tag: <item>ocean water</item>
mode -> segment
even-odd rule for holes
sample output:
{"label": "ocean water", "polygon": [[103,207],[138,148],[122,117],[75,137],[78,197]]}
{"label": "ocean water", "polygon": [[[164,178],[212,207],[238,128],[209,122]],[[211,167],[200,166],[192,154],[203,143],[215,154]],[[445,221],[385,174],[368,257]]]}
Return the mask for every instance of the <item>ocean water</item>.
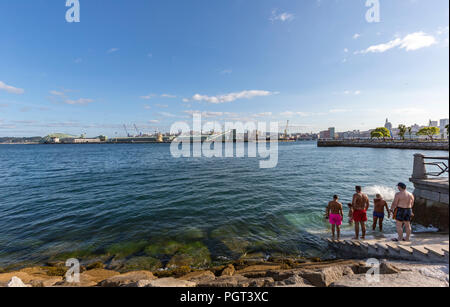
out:
{"label": "ocean water", "polygon": [[[116,259],[127,261],[136,257],[151,256],[165,265],[181,250],[198,266],[221,260],[238,258],[248,253],[279,254],[307,257],[330,257],[322,238],[330,235],[330,227],[324,219],[325,207],[334,194],[338,194],[344,204],[350,203],[355,184],[362,185],[371,198],[379,192],[390,202],[393,198],[398,181],[407,182],[412,172],[413,155],[418,151],[387,149],[351,148],[318,148],[314,142],[280,143],[278,167],[271,169],[259,169],[259,160],[252,158],[171,158],[168,144],[66,145],[0,145],[0,267],[18,263],[39,263],[66,256],[91,259],[97,257],[107,262]],[[393,222],[385,220],[386,235],[393,234],[395,230]],[[343,234],[351,234],[353,229],[345,223],[343,227]],[[449,152],[431,152],[426,155],[447,156]]]}

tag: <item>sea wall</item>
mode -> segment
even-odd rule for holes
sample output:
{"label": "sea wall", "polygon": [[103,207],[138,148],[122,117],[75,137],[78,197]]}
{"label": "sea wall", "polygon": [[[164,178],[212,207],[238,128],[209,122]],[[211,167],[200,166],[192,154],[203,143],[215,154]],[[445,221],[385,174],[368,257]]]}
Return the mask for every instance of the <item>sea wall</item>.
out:
{"label": "sea wall", "polygon": [[449,142],[433,142],[401,141],[386,141],[364,140],[318,140],[318,147],[355,147],[378,148],[408,149],[431,150],[449,150]]}

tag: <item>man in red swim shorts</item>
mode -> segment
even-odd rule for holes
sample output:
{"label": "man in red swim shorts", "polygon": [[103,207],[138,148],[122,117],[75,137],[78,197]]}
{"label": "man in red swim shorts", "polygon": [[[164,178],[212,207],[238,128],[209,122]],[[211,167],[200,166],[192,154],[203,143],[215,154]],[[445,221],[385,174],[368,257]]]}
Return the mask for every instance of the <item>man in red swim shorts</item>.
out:
{"label": "man in red swim shorts", "polygon": [[359,239],[359,229],[361,225],[362,236],[361,234],[361,239],[365,239],[366,232],[367,212],[368,208],[369,210],[370,202],[368,196],[362,192],[361,186],[356,186],[355,188],[356,192],[353,196],[352,204],[353,208],[353,219],[355,223],[355,235],[354,239],[357,240]]}

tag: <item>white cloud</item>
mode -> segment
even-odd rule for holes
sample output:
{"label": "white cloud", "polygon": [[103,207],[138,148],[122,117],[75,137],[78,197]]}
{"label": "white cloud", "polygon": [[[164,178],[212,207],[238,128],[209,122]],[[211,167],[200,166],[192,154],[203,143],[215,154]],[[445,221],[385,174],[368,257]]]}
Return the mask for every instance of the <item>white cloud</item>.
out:
{"label": "white cloud", "polygon": [[273,22],[278,21],[284,22],[288,21],[289,22],[293,20],[294,19],[294,15],[290,13],[286,12],[278,13],[278,10],[273,10],[272,13],[271,17],[268,19]]}
{"label": "white cloud", "polygon": [[94,102],[94,100],[93,99],[81,98],[76,100],[68,99],[67,99],[63,101],[67,104],[74,105],[83,105],[88,104]]}
{"label": "white cloud", "polygon": [[273,115],[273,113],[271,112],[263,112],[261,113],[255,114],[254,117],[269,117]]}
{"label": "white cloud", "polygon": [[113,53],[119,51],[119,48],[112,48],[108,50],[107,53]]}
{"label": "white cloud", "polygon": [[403,49],[407,51],[413,51],[432,46],[437,42],[436,38],[423,32],[414,32],[416,33],[409,34],[403,38],[397,38],[393,40],[386,43],[371,46],[364,50],[355,52],[355,54],[380,53],[382,53],[395,48]]}
{"label": "white cloud", "polygon": [[140,96],[141,99],[148,100],[154,97],[156,95],[152,94],[151,94],[144,96]]}
{"label": "white cloud", "polygon": [[193,101],[203,101],[214,104],[218,104],[223,103],[232,102],[239,99],[250,99],[255,97],[268,96],[273,95],[278,93],[268,91],[256,90],[248,90],[244,91],[222,95],[214,96],[200,95],[202,94],[195,94],[192,98]]}
{"label": "white cloud", "polygon": [[14,94],[23,94],[25,91],[23,89],[14,87],[10,85],[5,84],[4,82],[0,81],[0,90],[6,91],[6,92]]}
{"label": "white cloud", "polygon": [[362,92],[360,90],[356,90],[352,91],[350,90],[346,90],[342,92],[333,92],[334,95],[360,95]]}
{"label": "white cloud", "polygon": [[150,107],[152,106],[146,105],[145,104],[144,109],[148,110],[152,108]]}
{"label": "white cloud", "polygon": [[225,69],[221,71],[221,74],[232,74],[233,70],[231,69]]}
{"label": "white cloud", "polygon": [[297,112],[288,111],[280,113],[281,116],[286,117],[291,117],[296,116],[305,117],[311,115],[311,113],[303,112]]}
{"label": "white cloud", "polygon": [[166,117],[175,117],[177,116],[173,114],[168,112],[159,112],[160,115]]}
{"label": "white cloud", "polygon": [[64,96],[66,95],[62,92],[54,90],[50,91],[50,94],[57,96]]}
{"label": "white cloud", "polygon": [[162,94],[161,97],[166,98],[176,98],[176,96],[175,95],[167,94]]}
{"label": "white cloud", "polygon": [[357,39],[361,37],[361,35],[357,33],[356,32],[353,36],[353,39]]}
{"label": "white cloud", "polygon": [[147,122],[151,123],[156,124],[160,122],[159,120],[150,120]]}

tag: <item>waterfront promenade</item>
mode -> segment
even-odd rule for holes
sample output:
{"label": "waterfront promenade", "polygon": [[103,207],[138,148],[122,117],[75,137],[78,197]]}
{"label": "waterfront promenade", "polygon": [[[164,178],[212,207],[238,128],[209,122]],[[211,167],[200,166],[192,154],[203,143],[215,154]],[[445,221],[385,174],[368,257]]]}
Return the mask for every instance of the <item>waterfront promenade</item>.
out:
{"label": "waterfront promenade", "polygon": [[404,149],[431,150],[440,150],[449,151],[449,141],[441,141],[441,140],[433,142],[429,141],[399,140],[387,140],[385,141],[381,140],[359,139],[339,139],[335,140],[329,139],[321,139],[317,142],[318,147],[351,147],[374,148],[381,148]]}

